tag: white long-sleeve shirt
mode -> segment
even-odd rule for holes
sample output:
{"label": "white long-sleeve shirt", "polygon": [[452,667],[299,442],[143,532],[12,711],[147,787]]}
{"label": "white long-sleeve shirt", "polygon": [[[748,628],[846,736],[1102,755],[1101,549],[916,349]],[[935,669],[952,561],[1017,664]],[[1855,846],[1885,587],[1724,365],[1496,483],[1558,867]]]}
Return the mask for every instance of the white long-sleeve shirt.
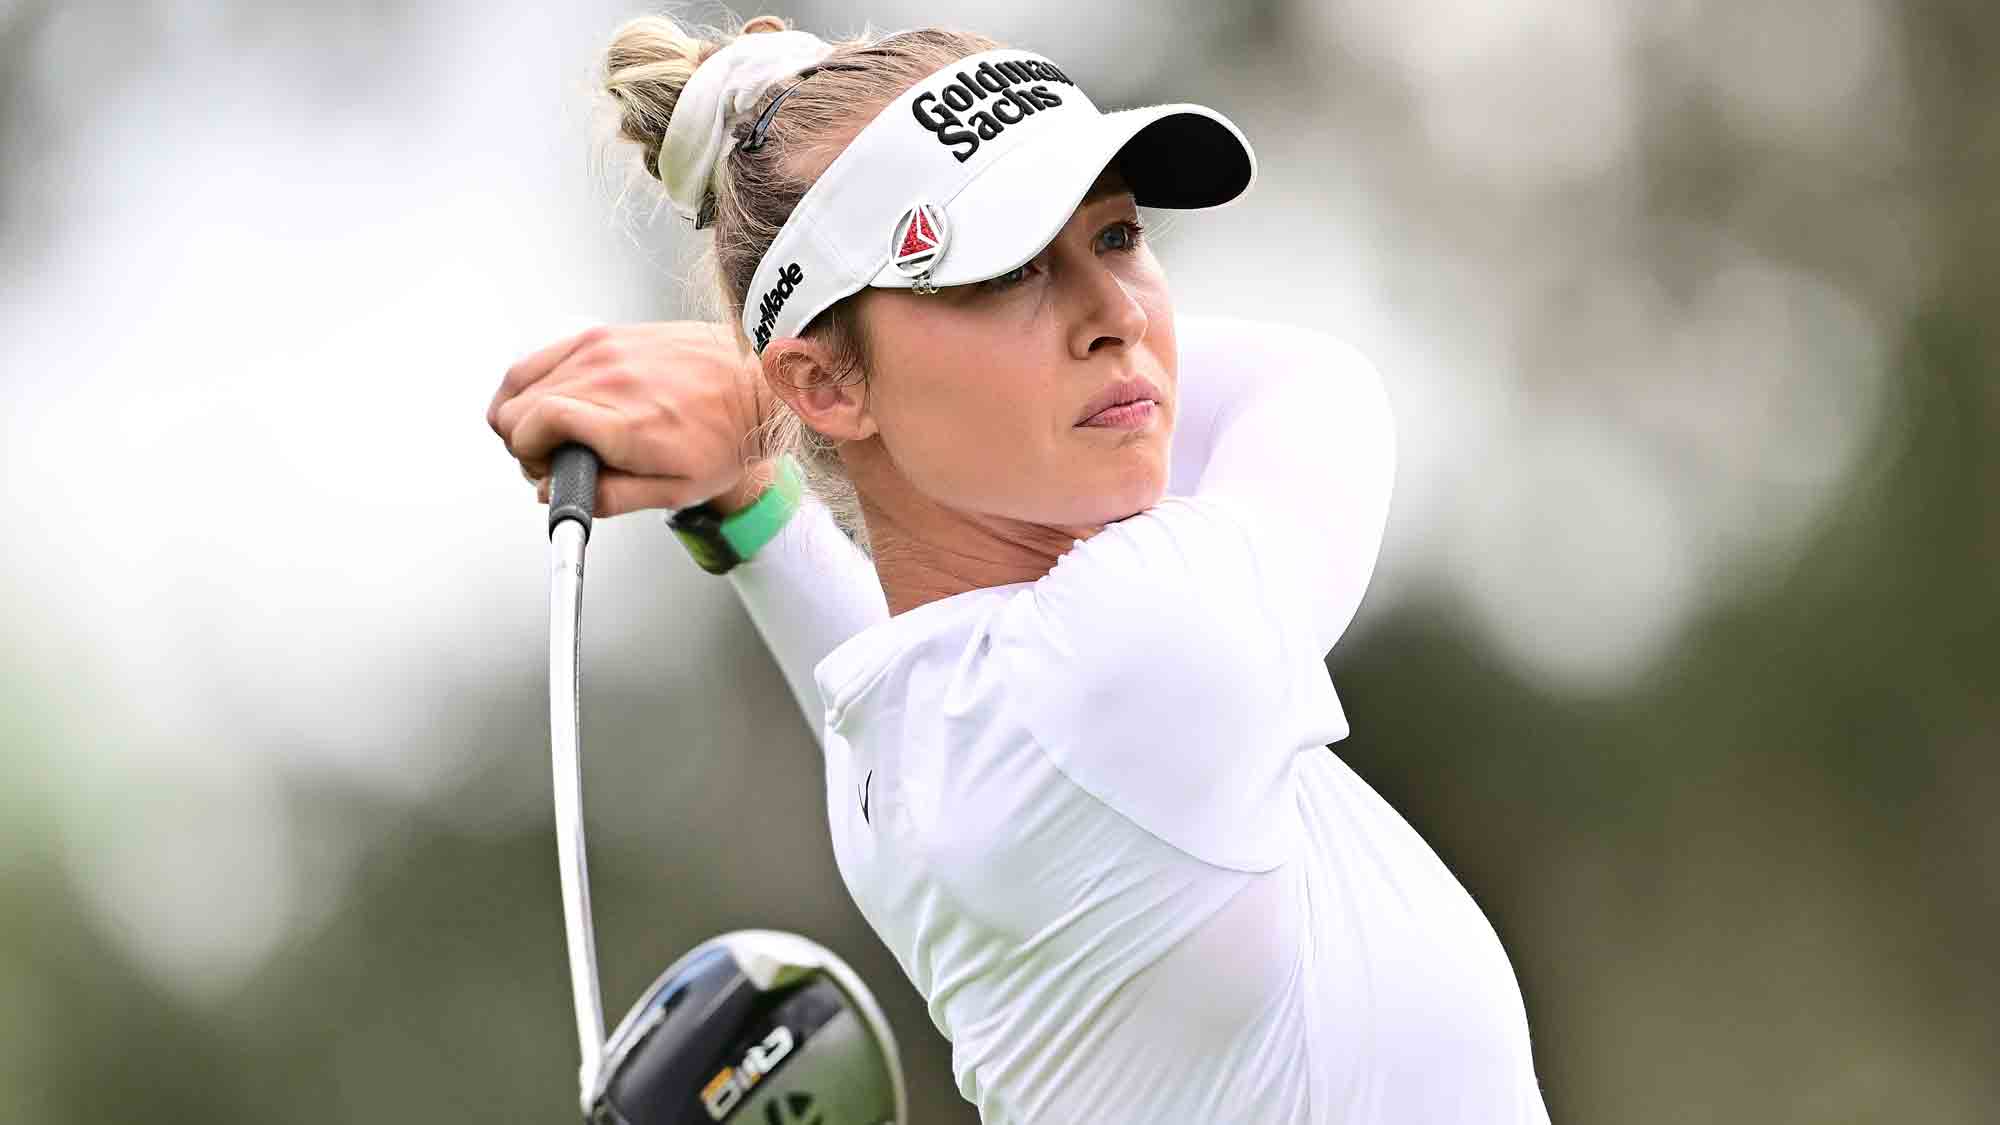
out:
{"label": "white long-sleeve shirt", "polygon": [[756,558],[729,573],[821,743],[836,865],[861,911],[913,981],[951,1047],[957,1086],[989,1125],[1225,1122],[1546,1125],[1521,998],[1508,960],[1486,918],[1433,850],[1327,747],[1349,728],[1322,661],[1357,609],[1381,543],[1395,461],[1392,423],[1378,375],[1337,339],[1292,326],[1218,317],[1179,318],[1179,407],[1167,497],[1070,548],[1041,579],[963,592],[890,617],[872,566],[812,499]]}

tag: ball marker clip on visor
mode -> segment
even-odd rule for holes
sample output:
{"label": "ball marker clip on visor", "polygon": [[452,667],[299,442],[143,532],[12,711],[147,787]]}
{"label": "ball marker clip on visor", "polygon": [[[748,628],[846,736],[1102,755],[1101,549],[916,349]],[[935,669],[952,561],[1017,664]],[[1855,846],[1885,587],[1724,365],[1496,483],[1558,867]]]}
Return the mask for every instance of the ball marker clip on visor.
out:
{"label": "ball marker clip on visor", "polygon": [[883,109],[827,168],[798,203],[754,273],[741,325],[760,355],[772,339],[799,335],[817,314],[862,287],[905,288],[921,294],[998,277],[1032,260],[1060,231],[1104,168],[1115,162],[1140,207],[1195,209],[1220,206],[1242,195],[1255,179],[1255,158],[1247,139],[1229,119],[1204,106],[1179,102],[1102,113],[1069,76],[1043,55],[1014,47],[971,55],[930,74]]}

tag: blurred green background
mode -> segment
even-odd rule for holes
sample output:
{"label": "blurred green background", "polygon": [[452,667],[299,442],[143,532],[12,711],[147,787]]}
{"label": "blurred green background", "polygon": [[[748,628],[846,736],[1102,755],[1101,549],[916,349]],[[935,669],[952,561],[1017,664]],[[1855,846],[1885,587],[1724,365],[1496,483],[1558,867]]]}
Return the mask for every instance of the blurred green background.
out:
{"label": "blurred green background", "polygon": [[[768,8],[825,37],[942,22],[1054,56],[1106,107],[1192,99],[1230,114],[1258,146],[1259,184],[1234,207],[1152,220],[1181,314],[1223,312],[1317,326],[1355,340],[1388,377],[1403,449],[1388,544],[1362,615],[1329,659],[1355,733],[1335,748],[1434,844],[1495,922],[1521,979],[1548,1103],[1557,1122],[1986,1122],[2000,1103],[2000,458],[2000,206],[2000,7],[1972,0],[1577,0],[895,3]],[[0,2],[0,354],[5,360],[0,571],[0,1122],[573,1121],[575,1062],[548,791],[542,515],[482,417],[505,365],[583,315],[619,321],[684,316],[692,234],[626,186],[629,153],[593,149],[589,73],[625,5]],[[586,803],[607,1008],[614,1017],[679,952],[728,928],[795,928],[846,955],[879,990],[903,1044],[920,1122],[971,1121],[920,1001],[849,902],[829,854],[815,745],[741,607],[647,514],[599,525],[585,619]]]}

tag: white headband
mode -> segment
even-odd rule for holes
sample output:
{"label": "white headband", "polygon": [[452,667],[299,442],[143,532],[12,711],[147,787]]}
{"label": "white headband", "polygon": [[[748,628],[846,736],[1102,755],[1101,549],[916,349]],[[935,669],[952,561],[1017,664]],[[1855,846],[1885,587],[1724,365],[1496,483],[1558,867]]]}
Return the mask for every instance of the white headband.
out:
{"label": "white headband", "polygon": [[728,130],[735,120],[748,112],[771,86],[830,56],[836,47],[803,30],[742,34],[699,64],[678,98],[659,153],[656,170],[677,213],[692,222],[697,218],[717,167],[729,147]]}
{"label": "white headband", "polygon": [[1255,179],[1255,160],[1246,137],[1225,116],[1200,105],[1177,103],[1101,113],[1071,78],[1044,56],[1022,49],[1004,48],[973,54],[928,75],[878,113],[806,192],[760,262],[747,294],[741,324],[758,354],[773,339],[798,335],[819,312],[862,287],[911,288],[920,293],[997,277],[1029,261],[1059,233],[1098,176],[1114,160],[1139,205],[1174,209],[1213,208],[1241,196]]}

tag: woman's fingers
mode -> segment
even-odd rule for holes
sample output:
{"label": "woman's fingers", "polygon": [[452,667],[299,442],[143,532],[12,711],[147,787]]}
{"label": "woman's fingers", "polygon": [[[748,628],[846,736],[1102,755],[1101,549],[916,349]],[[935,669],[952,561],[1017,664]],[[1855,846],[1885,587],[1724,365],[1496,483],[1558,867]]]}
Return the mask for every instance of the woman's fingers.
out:
{"label": "woman's fingers", "polygon": [[685,477],[644,476],[615,471],[607,475],[601,475],[598,484],[598,512],[608,516],[649,509],[678,509],[695,505],[708,498],[700,494],[694,482]]}
{"label": "woman's fingers", "polygon": [[554,342],[525,356],[509,368],[490,402],[487,417],[490,427],[506,442],[507,433],[502,416],[503,407],[522,392],[558,367],[576,351],[609,338],[609,326],[594,326]]}
{"label": "woman's fingers", "polygon": [[634,434],[623,415],[609,407],[583,399],[554,393],[539,398],[516,423],[512,431],[510,448],[515,457],[532,468],[546,463],[556,447],[568,441],[577,441],[591,448],[605,464],[630,464],[628,445]]}
{"label": "woman's fingers", "polygon": [[574,440],[591,448],[601,460],[598,514],[609,515],[649,508],[681,509],[730,490],[743,473],[741,461],[746,434],[762,418],[727,326],[672,322],[660,324],[591,327],[542,348],[513,364],[488,407],[488,421],[544,502],[551,457],[558,446]]}
{"label": "woman's fingers", "polygon": [[[595,513],[600,519],[635,511],[654,509],[678,509],[695,505],[708,497],[700,496],[693,482],[684,477],[646,476],[610,469],[599,469]],[[535,480],[537,500],[545,505],[549,500],[548,479],[545,475]]]}

